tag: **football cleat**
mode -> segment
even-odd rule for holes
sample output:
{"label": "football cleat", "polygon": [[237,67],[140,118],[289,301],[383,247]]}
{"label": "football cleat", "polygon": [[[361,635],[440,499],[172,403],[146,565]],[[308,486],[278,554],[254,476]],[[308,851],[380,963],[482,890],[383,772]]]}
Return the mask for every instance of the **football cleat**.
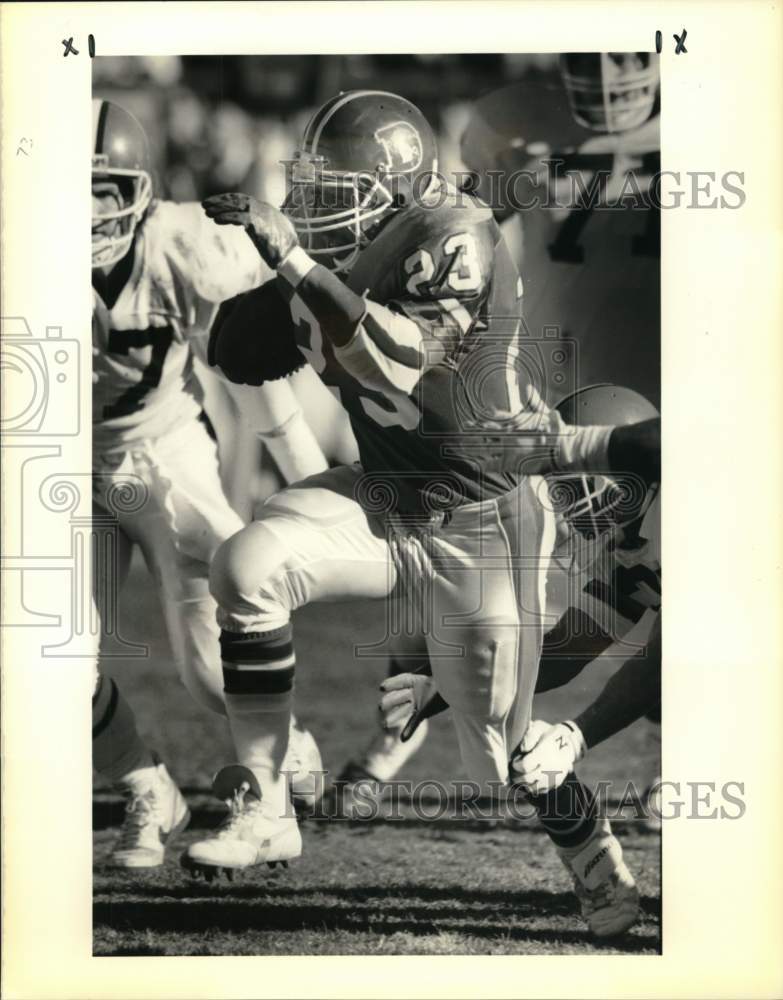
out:
{"label": "football cleat", "polygon": [[181,856],[180,864],[195,877],[202,876],[209,882],[223,873],[231,880],[235,871],[266,863],[271,869],[280,863],[285,868],[289,860],[300,856],[302,849],[301,836],[296,819],[292,816],[271,817],[263,808],[261,790],[253,771],[241,765],[229,765],[218,772],[213,783],[213,789],[217,797],[225,800],[230,812],[214,835],[190,845]]}
{"label": "football cleat", "polygon": [[370,819],[382,797],[384,783],[392,780],[423,744],[427,736],[428,722],[423,720],[409,740],[403,743],[400,739],[400,729],[380,730],[373,739],[359,760],[345,765],[337,780],[342,784],[338,799],[341,814],[347,818],[361,820]]}
{"label": "football cleat", "polygon": [[622,848],[612,833],[608,820],[599,820],[594,832],[586,843],[574,848],[558,848],[558,854],[572,877],[576,894],[579,900],[583,918],[594,935],[600,938],[615,936],[624,933],[636,922],[639,908],[639,897],[635,882],[622,858]]}
{"label": "football cleat", "polygon": [[163,763],[157,763],[154,767],[145,768],[126,795],[128,800],[124,820],[119,837],[111,855],[110,864],[118,868],[151,868],[161,866],[164,862],[166,846],[182,832],[190,820],[190,813],[183,797]]}

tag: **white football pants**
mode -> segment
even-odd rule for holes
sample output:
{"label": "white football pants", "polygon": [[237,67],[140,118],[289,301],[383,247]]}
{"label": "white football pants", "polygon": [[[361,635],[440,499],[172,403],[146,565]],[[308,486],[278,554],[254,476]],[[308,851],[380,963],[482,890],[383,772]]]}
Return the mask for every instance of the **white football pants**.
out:
{"label": "white football pants", "polygon": [[424,523],[373,512],[372,491],[363,489],[363,469],[356,465],[333,469],[285,489],[264,504],[257,519],[220,547],[211,566],[210,587],[219,605],[218,620],[224,630],[241,633],[269,631],[288,624],[293,610],[309,603],[388,597],[399,585],[424,614],[427,647],[437,687],[451,707],[464,765],[470,778],[480,783],[506,781],[508,754],[528,726],[544,632],[546,575],[556,532],[543,478],[531,476],[505,496],[459,507],[448,521],[438,516]]}

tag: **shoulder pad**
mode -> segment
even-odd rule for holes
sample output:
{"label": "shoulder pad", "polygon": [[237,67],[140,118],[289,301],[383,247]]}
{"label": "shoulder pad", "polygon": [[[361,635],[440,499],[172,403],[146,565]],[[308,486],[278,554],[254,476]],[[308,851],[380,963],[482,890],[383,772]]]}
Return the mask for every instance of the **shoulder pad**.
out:
{"label": "shoulder pad", "polygon": [[360,295],[370,290],[377,301],[384,301],[404,295],[410,272],[405,265],[415,253],[422,251],[428,253],[435,263],[450,253],[446,243],[464,233],[470,237],[480,258],[487,263],[487,272],[491,271],[491,262],[495,247],[500,237],[500,231],[490,209],[475,197],[444,186],[440,193],[400,213],[361,254],[350,275],[348,285]]}

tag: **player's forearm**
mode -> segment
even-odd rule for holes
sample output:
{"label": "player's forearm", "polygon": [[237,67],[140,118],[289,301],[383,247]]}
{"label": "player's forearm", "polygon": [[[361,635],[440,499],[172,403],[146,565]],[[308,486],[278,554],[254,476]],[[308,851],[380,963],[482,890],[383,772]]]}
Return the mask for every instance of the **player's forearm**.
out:
{"label": "player's forearm", "polygon": [[324,334],[334,347],[345,346],[353,337],[365,313],[366,308],[364,299],[351,290],[335,275],[309,257],[301,247],[295,247],[278,268],[278,273],[295,289],[299,296],[318,321]]}
{"label": "player's forearm", "polygon": [[241,421],[261,441],[272,456],[284,480],[289,484],[328,469],[328,463],[312,430],[307,423],[288,379],[281,379],[257,387],[226,383]]}
{"label": "player's forearm", "polygon": [[425,355],[420,326],[407,317],[380,304],[358,296],[326,268],[313,262],[300,248],[295,248],[277,270],[290,283],[318,322],[323,333],[333,346],[335,357],[341,366],[363,385],[386,395],[399,392],[408,395],[422,375]]}
{"label": "player's forearm", "polygon": [[648,482],[660,482],[661,452],[661,425],[660,418],[653,418],[633,424],[615,428],[608,445],[609,468],[613,470],[638,474]]}
{"label": "player's forearm", "polygon": [[661,701],[661,636],[659,620],[642,656],[628,660],[608,681],[594,702],[573,720],[582,732],[588,748],[592,748],[628,726],[651,710]]}
{"label": "player's forearm", "polygon": [[649,483],[660,481],[660,419],[655,419],[626,426],[611,426],[591,425],[579,427],[565,424],[555,410],[550,410],[545,416],[533,412],[519,422],[519,434],[512,425],[500,445],[504,451],[503,464],[507,472],[521,470],[529,474],[574,473],[593,473],[638,474]]}

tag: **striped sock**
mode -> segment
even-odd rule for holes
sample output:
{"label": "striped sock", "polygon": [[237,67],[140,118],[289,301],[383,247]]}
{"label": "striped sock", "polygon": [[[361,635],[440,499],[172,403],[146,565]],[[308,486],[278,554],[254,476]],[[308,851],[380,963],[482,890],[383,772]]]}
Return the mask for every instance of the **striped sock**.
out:
{"label": "striped sock", "polygon": [[152,754],[142,742],[138,735],[132,710],[121,694],[113,679],[101,676],[92,700],[92,737],[93,765],[96,771],[114,784],[121,785],[127,783],[133,773],[156,765]]}
{"label": "striped sock", "polygon": [[226,708],[239,762],[253,771],[262,790],[262,805],[274,817],[289,814],[286,779],[281,772],[288,746],[293,703],[293,690],[295,663],[291,624],[265,632],[241,633],[222,631],[220,636]]}

